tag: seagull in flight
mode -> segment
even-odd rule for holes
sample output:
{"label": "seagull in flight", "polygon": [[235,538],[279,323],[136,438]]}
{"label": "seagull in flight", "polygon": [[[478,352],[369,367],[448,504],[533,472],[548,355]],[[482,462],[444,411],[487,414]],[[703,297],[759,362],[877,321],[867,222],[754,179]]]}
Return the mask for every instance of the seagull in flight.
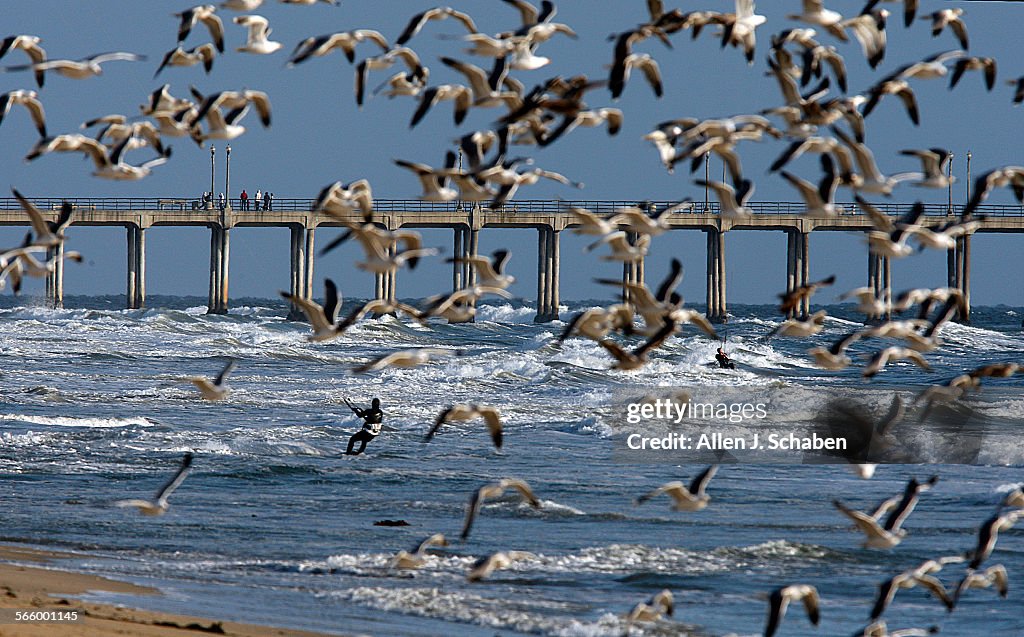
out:
{"label": "seagull in flight", "polygon": [[114,504],[119,507],[135,507],[141,514],[149,516],[157,516],[165,514],[169,508],[168,497],[177,489],[187,476],[190,470],[193,458],[192,453],[187,452],[184,456],[180,467],[176,473],[156,494],[153,500],[132,499],[119,501]]}
{"label": "seagull in flight", "polygon": [[225,383],[227,375],[236,367],[236,360],[230,360],[216,377],[211,381],[204,377],[193,377],[189,379],[199,390],[202,396],[206,400],[221,400],[227,396],[229,389]]}

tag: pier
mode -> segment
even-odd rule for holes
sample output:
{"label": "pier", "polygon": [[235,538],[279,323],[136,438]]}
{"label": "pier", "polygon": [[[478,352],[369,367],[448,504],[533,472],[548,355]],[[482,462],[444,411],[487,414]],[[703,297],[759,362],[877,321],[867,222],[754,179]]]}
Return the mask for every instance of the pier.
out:
{"label": "pier", "polygon": [[[209,314],[224,314],[229,306],[230,230],[240,227],[277,227],[290,229],[290,293],[308,299],[314,294],[315,231],[363,221],[357,212],[341,219],[312,211],[310,199],[274,199],[273,210],[240,210],[203,207],[198,201],[172,198],[139,198],[77,199],[67,199],[75,208],[72,226],[118,226],[126,229],[127,308],[144,308],[146,293],[146,231],[157,226],[198,226],[210,229]],[[498,209],[461,202],[433,202],[379,199],[375,201],[374,221],[389,230],[424,228],[451,228],[455,256],[476,256],[480,232],[492,227],[530,229],[537,231],[537,322],[559,319],[560,233],[577,225],[568,207],[583,207],[602,215],[627,206],[661,209],[676,202],[515,200]],[[722,218],[714,201],[705,209],[674,213],[666,220],[670,230],[704,231],[707,238],[707,315],[712,322],[727,320],[726,267],[726,235],[733,231],[773,231],[787,233],[787,247],[785,288],[790,291],[810,281],[809,245],[811,232],[866,232],[872,229],[870,219],[850,204],[848,213],[833,217],[814,217],[803,214],[803,203],[771,202],[749,204],[755,213],[748,219]],[[947,255],[948,286],[961,290],[967,303],[959,321],[970,321],[970,236],[961,237]],[[1024,233],[1024,206],[981,205],[976,214],[986,216],[978,232]],[[893,287],[890,259],[866,252],[868,256],[867,283],[881,299]],[[58,259],[46,283],[47,298],[54,307],[63,306],[63,262]],[[28,218],[15,199],[0,199],[0,225],[28,225]],[[376,299],[397,299],[398,273],[374,275]],[[474,284],[477,279],[471,263],[453,262],[452,287],[456,289]],[[926,205],[925,220],[938,224],[956,218],[946,204]],[[623,265],[623,284],[644,282],[643,260]],[[48,220],[55,221],[64,199],[33,199]],[[900,216],[909,206],[903,202],[876,204],[885,215]],[[796,313],[803,316],[809,311],[806,303]],[[290,317],[302,318],[293,306]]]}

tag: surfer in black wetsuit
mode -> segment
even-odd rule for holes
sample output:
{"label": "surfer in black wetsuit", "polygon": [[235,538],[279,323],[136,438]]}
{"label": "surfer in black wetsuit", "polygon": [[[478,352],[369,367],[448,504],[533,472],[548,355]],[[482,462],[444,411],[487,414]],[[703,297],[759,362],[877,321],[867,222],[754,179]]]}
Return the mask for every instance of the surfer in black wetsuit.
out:
{"label": "surfer in black wetsuit", "polygon": [[735,365],[733,361],[728,357],[723,348],[718,348],[717,352],[715,357],[720,367],[726,369],[735,369]]}
{"label": "surfer in black wetsuit", "polygon": [[[380,434],[382,426],[383,413],[380,407],[380,398],[372,399],[371,407],[367,409],[361,409],[353,405],[346,397],[344,402],[356,415],[364,420],[363,428],[350,438],[345,455],[359,455],[364,451],[368,442],[372,440]],[[361,443],[358,451],[353,451],[356,442]]]}

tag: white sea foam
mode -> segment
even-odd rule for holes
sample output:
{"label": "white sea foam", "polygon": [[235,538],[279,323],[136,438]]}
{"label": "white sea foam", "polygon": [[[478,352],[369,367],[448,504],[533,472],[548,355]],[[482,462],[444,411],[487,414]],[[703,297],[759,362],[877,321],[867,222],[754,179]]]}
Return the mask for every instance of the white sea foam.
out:
{"label": "white sea foam", "polygon": [[45,426],[65,427],[100,428],[115,428],[136,426],[147,427],[155,424],[144,417],[126,417],[102,418],[51,416],[39,416],[15,414],[1,414],[0,421],[13,421]]}

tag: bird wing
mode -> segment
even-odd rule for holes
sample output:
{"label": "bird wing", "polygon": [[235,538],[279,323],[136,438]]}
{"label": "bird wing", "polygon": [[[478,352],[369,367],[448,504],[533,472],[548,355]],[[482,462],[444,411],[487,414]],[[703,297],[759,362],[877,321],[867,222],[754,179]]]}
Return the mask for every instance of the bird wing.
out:
{"label": "bird wing", "polygon": [[16,189],[12,188],[12,192],[28,216],[34,232],[35,232],[37,241],[52,234],[48,225],[39,209],[26,198]]}
{"label": "bird wing", "polygon": [[698,475],[694,479],[689,487],[689,492],[694,495],[699,496],[703,496],[707,486],[718,470],[718,465],[711,465]]}
{"label": "bird wing", "polygon": [[236,361],[232,358],[225,366],[221,371],[215,378],[213,382],[217,386],[222,386],[227,376],[236,366]]}
{"label": "bird wing", "polygon": [[467,539],[479,510],[482,503],[482,492],[488,487],[484,487],[474,492],[469,501],[464,522],[460,536],[462,540]]}
{"label": "bird wing", "polygon": [[477,410],[483,418],[486,424],[493,443],[498,450],[502,447],[503,439],[503,426],[501,420],[500,413],[494,407],[482,407]]}
{"label": "bird wing", "polygon": [[193,458],[193,454],[189,452],[184,455],[181,465],[175,475],[164,484],[156,494],[155,501],[159,503],[165,501],[170,494],[183,482],[190,470]]}

